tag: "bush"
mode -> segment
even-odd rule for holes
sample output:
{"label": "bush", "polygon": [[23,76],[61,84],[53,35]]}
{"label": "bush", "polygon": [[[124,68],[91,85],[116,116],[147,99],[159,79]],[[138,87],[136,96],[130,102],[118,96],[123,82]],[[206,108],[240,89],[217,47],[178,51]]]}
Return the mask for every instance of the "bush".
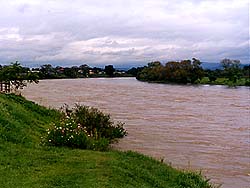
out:
{"label": "bush", "polygon": [[210,83],[210,79],[208,77],[204,77],[200,80],[200,84],[206,84]]}
{"label": "bush", "polygon": [[63,119],[55,124],[54,123],[52,128],[47,130],[48,132],[48,134],[46,140],[47,141],[49,145],[60,146],[68,146],[74,148],[79,148],[86,149],[88,145],[88,135],[86,135],[86,131],[75,123],[75,121],[71,118],[66,118],[68,119]]}
{"label": "bush", "polygon": [[245,85],[246,86],[250,86],[250,80],[247,80],[246,78]]}
{"label": "bush", "polygon": [[67,107],[63,108],[64,115],[60,122],[58,122],[51,127],[51,128],[47,130],[47,135],[45,139],[45,143],[49,145],[58,146],[65,146],[73,148],[89,149],[103,151],[108,149],[110,143],[111,143],[117,139],[124,137],[127,133],[123,127],[123,123],[119,122],[116,124],[111,120],[110,115],[107,115],[95,108],[85,106],[77,105],[71,110]]}
{"label": "bush", "polygon": [[126,135],[126,131],[123,127],[123,123],[119,122],[116,124],[111,120],[110,115],[107,115],[95,108],[93,108],[86,106],[76,105],[74,109],[69,111],[67,107],[65,110],[67,113],[68,111],[68,116],[69,116],[75,120],[77,124],[81,126],[81,127],[85,127],[86,131],[87,134],[96,139],[102,138],[106,138],[111,141],[117,138],[121,138],[125,136]]}

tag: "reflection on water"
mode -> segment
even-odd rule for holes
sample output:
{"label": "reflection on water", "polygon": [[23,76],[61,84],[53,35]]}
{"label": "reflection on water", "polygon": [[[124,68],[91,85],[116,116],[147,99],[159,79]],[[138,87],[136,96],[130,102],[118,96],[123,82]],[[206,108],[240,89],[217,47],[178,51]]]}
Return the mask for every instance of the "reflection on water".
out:
{"label": "reflection on water", "polygon": [[171,162],[175,167],[198,170],[202,169],[203,174],[212,179],[213,182],[222,183],[224,188],[244,188],[249,187],[250,181],[250,111],[249,107],[250,101],[250,93],[249,88],[243,87],[235,89],[230,89],[223,86],[185,86],[175,85],[153,84],[139,82],[132,78],[116,78],[112,79],[91,79],[59,80],[43,80],[37,85],[31,85],[23,91],[23,95],[32,100],[44,105],[59,108],[65,103],[71,105],[78,103],[97,107],[106,112],[111,114],[114,119],[125,122],[129,134],[126,138],[122,139],[116,147],[123,150],[135,150],[152,156],[158,158],[164,158],[165,162]]}

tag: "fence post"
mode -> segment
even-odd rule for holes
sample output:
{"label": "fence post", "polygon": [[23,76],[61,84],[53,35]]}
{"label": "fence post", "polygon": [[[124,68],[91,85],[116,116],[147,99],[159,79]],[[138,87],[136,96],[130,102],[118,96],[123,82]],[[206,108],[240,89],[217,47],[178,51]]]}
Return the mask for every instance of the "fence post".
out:
{"label": "fence post", "polygon": [[8,89],[7,92],[10,93],[11,92],[10,83],[10,82],[7,83],[8,87],[7,85]]}

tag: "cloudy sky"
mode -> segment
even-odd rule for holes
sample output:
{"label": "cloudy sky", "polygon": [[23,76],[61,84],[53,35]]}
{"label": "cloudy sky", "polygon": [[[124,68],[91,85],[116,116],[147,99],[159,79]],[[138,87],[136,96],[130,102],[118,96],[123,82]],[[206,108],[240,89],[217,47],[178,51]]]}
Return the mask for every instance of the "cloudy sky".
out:
{"label": "cloudy sky", "polygon": [[240,59],[242,63],[249,63],[249,5],[248,0],[7,0],[0,0],[0,63],[18,60],[27,64],[44,64],[48,62],[59,65],[82,64],[97,65],[112,64],[116,65],[127,64],[145,64],[151,61],[158,60],[162,61],[188,59],[195,57],[205,62],[218,62],[224,58]]}

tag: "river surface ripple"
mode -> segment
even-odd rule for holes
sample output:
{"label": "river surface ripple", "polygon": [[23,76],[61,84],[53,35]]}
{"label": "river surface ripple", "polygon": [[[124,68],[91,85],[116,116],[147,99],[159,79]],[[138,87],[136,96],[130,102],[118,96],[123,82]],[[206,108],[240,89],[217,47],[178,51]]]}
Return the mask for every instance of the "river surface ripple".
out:
{"label": "river surface ripple", "polygon": [[96,107],[112,115],[113,119],[127,123],[125,127],[128,131],[128,136],[121,140],[115,147],[122,150],[134,150],[154,157],[158,159],[164,158],[165,163],[171,163],[174,167],[196,170],[201,170],[206,177],[211,178],[213,183],[223,183],[222,188],[249,188],[250,181],[250,90],[246,87],[240,87],[236,89],[228,88],[224,86],[190,86],[155,84],[140,82],[133,78],[118,78],[108,79],[100,78],[98,79],[74,79],[52,80],[43,80],[37,85],[30,85],[22,92],[25,97],[42,105],[57,108],[61,107],[65,103],[72,105],[78,103]]}

